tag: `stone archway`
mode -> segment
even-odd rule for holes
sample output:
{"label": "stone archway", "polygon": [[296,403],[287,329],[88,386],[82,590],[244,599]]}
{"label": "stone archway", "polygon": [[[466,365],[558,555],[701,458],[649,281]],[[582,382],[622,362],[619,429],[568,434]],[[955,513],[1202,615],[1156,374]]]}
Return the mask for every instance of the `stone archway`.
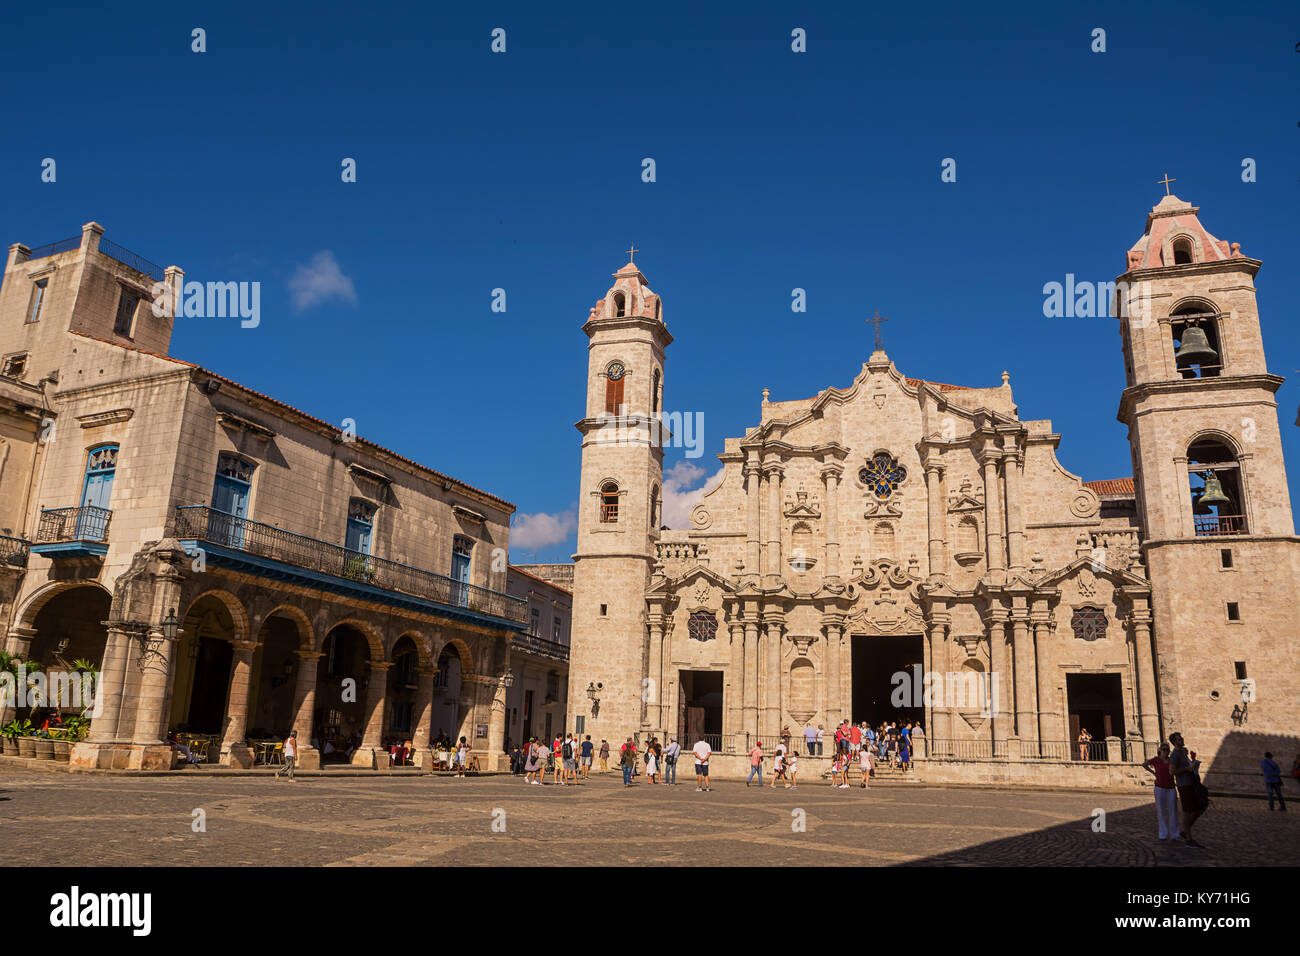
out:
{"label": "stone archway", "polygon": [[[310,622],[300,610],[286,606],[274,609],[264,617],[258,629],[256,652],[253,659],[248,716],[249,737],[283,739],[293,727],[297,706],[298,679],[302,664],[301,656],[295,652],[313,645]],[[305,740],[299,745],[305,749],[309,742]]]}
{"label": "stone archway", "polygon": [[107,631],[102,622],[109,617],[112,596],[96,582],[80,582],[69,585],[57,585],[43,590],[31,599],[16,620],[31,623],[14,628],[19,636],[11,641],[12,653],[19,658],[37,664],[39,679],[35,686],[38,697],[23,715],[39,724],[52,711],[77,717],[93,703],[93,691],[91,685],[50,676],[57,673],[70,674],[85,670],[97,673],[103,665],[107,641]]}
{"label": "stone archway", "polygon": [[214,590],[202,593],[193,600],[183,616],[174,677],[170,724],[175,729],[219,738],[224,735],[236,645],[248,642],[247,617],[237,599],[228,592]]}
{"label": "stone archway", "polygon": [[453,638],[442,647],[437,660],[437,672],[434,680],[431,722],[431,731],[435,740],[443,738],[453,742],[461,733],[467,710],[464,700],[470,687],[466,678],[473,675],[473,658],[469,646],[462,640]]}

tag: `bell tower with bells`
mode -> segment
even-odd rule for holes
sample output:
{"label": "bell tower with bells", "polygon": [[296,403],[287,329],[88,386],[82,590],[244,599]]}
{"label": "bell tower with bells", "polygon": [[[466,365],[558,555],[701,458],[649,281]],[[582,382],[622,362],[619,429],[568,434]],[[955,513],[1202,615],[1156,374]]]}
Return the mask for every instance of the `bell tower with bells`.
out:
{"label": "bell tower with bells", "polygon": [[636,248],[629,250],[629,262],[614,274],[614,283],[590,310],[583,329],[589,339],[585,414],[576,426],[582,437],[568,701],[565,728],[619,746],[626,735],[649,722],[658,729],[659,688],[646,685],[647,624],[645,594],[650,582],[662,518],[663,446],[669,435],[661,430],[665,353],[672,340],[663,319],[661,299],[651,289],[632,258]]}
{"label": "bell tower with bells", "polygon": [[1117,417],[1128,427],[1144,561],[1152,584],[1151,614],[1159,674],[1162,732],[1181,731],[1203,760],[1202,773],[1256,778],[1263,750],[1281,748],[1300,721],[1300,539],[1295,536],[1274,395],[1284,380],[1267,372],[1254,281],[1262,262],[1242,255],[1239,244],[1218,240],[1199,223],[1199,209],[1167,192],[1148,215],[1144,234],[1127,253],[1126,272],[1117,278],[1115,302],[1127,378]]}

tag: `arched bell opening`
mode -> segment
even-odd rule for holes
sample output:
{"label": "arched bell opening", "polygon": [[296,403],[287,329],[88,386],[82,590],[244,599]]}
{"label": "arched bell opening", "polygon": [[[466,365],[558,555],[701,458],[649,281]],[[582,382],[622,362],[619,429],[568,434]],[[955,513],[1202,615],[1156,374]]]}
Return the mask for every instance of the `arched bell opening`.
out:
{"label": "arched bell opening", "polygon": [[1180,377],[1187,379],[1202,377],[1216,377],[1221,373],[1223,366],[1223,355],[1221,349],[1217,313],[1207,305],[1200,302],[1183,306],[1172,314],[1170,324],[1176,366]]}
{"label": "arched bell opening", "polygon": [[1195,441],[1187,451],[1189,491],[1192,500],[1193,522],[1196,536],[1215,536],[1247,533],[1248,529],[1239,457],[1227,442],[1211,438]]}

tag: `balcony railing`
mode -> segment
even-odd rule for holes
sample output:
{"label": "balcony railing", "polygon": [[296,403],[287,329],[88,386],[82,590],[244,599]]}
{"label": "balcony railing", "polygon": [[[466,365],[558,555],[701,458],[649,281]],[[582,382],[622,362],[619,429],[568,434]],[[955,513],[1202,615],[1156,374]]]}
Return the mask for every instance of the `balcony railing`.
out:
{"label": "balcony railing", "polygon": [[569,661],[569,646],[540,637],[530,633],[522,633],[515,636],[511,641],[512,650],[516,650],[563,661]]}
{"label": "balcony railing", "polygon": [[9,567],[27,567],[30,544],[24,539],[8,536],[0,536],[0,566]]}
{"label": "balcony railing", "polygon": [[527,602],[503,593],[458,581],[448,577],[346,548],[258,522],[233,516],[207,506],[183,506],[177,508],[173,531],[175,537],[203,542],[358,583],[492,616],[522,624],[527,614]]}
{"label": "balcony railing", "polygon": [[112,511],[95,506],[83,506],[55,509],[46,509],[41,512],[35,543],[59,543],[81,541],[106,542]]}
{"label": "balcony railing", "polygon": [[1246,533],[1245,515],[1208,515],[1206,516],[1194,516],[1195,536],[1218,536],[1240,534]]}

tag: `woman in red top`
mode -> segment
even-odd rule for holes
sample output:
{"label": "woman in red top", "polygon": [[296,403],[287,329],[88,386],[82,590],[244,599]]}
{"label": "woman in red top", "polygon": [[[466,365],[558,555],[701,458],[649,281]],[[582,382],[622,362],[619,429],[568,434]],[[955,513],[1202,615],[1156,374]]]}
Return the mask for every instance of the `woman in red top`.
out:
{"label": "woman in red top", "polygon": [[1164,840],[1173,837],[1177,831],[1177,799],[1174,779],[1170,767],[1170,747],[1162,743],[1156,756],[1145,761],[1142,766],[1155,776],[1154,791],[1158,825],[1159,839]]}

